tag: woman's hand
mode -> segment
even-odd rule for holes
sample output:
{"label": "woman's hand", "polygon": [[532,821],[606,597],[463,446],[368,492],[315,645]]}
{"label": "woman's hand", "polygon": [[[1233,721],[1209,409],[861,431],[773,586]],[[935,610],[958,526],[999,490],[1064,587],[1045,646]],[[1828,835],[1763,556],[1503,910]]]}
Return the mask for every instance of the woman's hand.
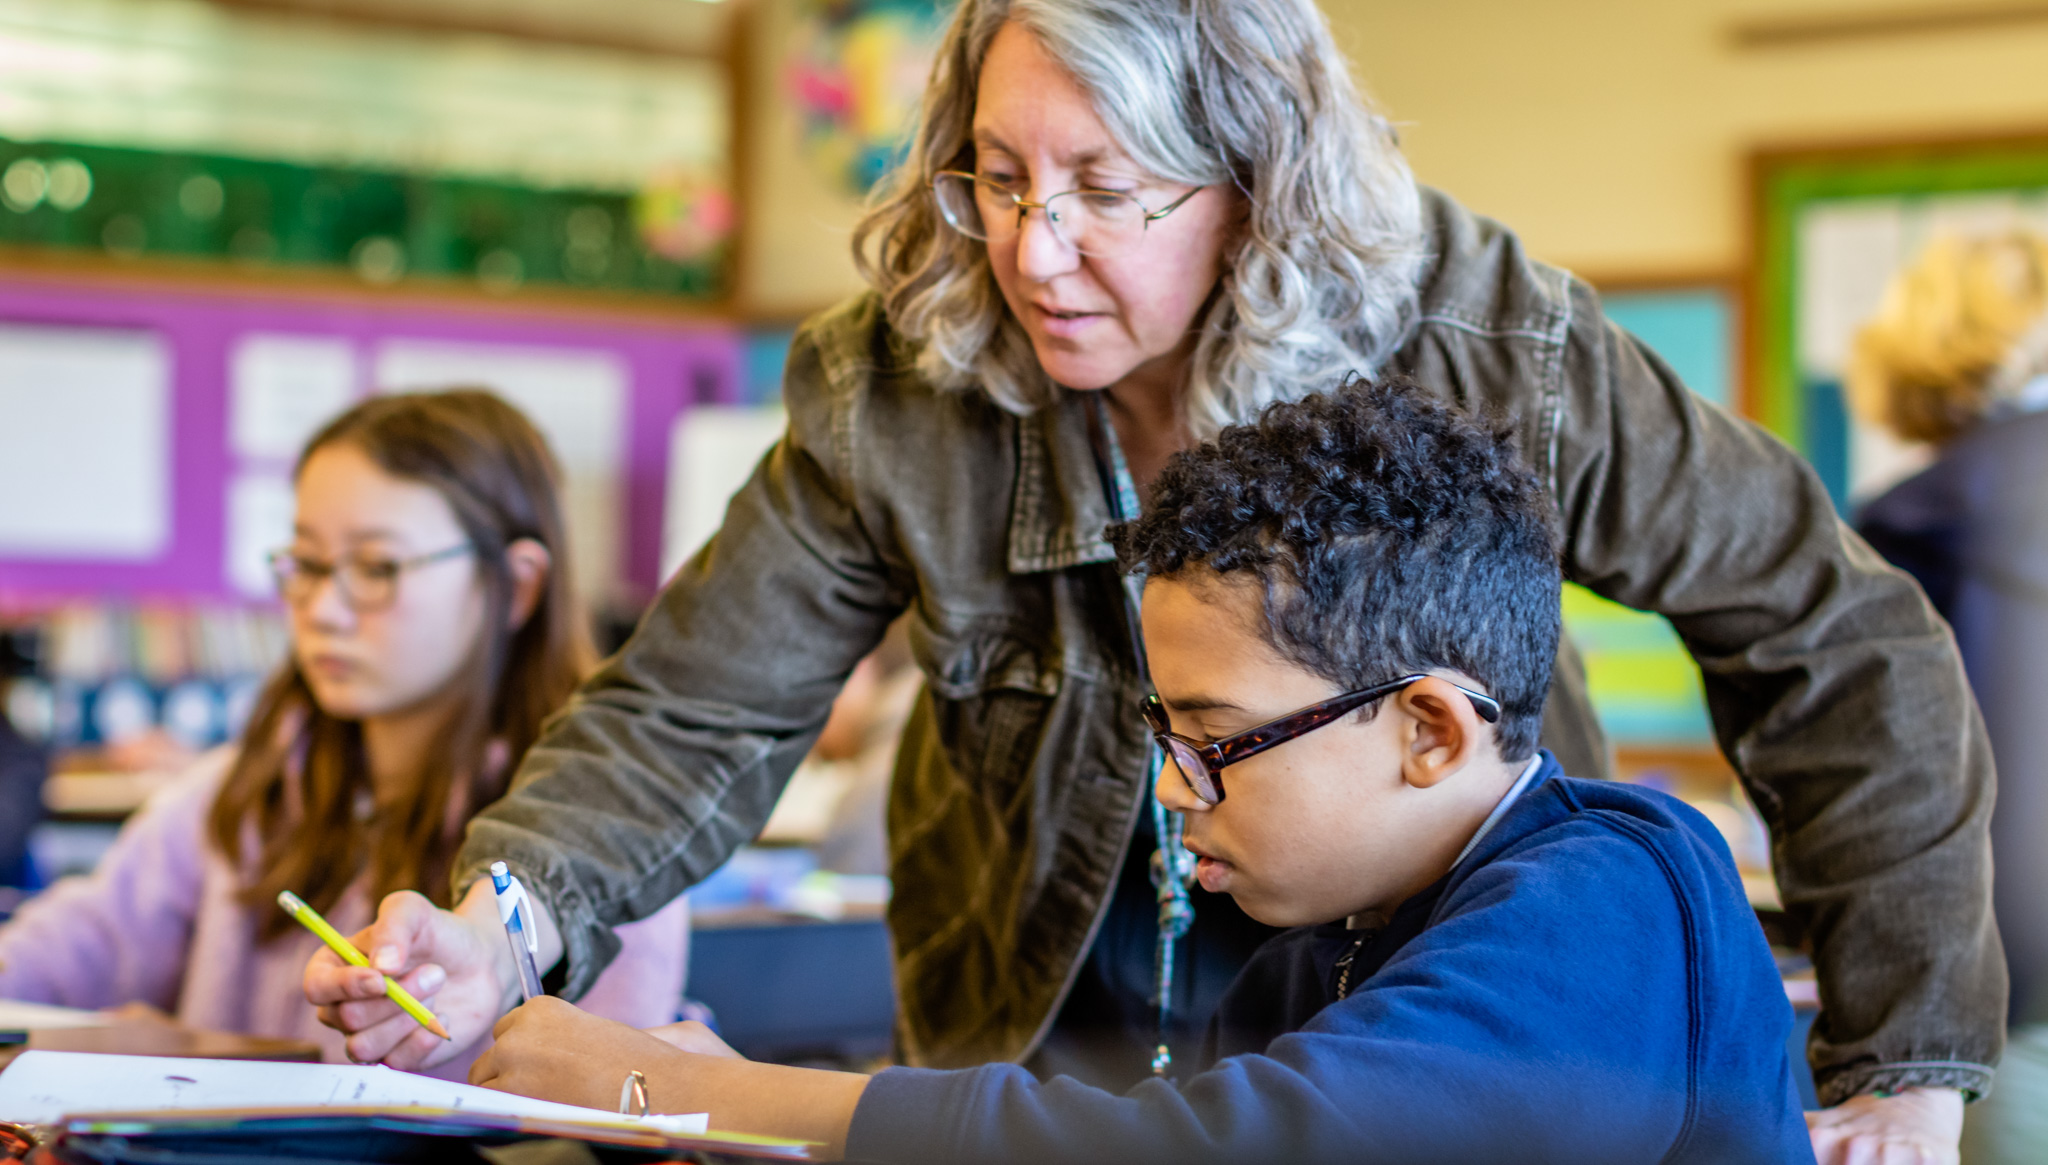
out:
{"label": "woman's hand", "polygon": [[[347,1056],[359,1063],[381,1062],[412,1071],[447,1061],[477,1042],[516,999],[509,950],[493,906],[484,918],[466,900],[462,914],[439,909],[422,895],[408,891],[388,895],[380,905],[376,922],[350,939],[372,962],[369,968],[352,967],[324,947],[308,962],[303,988],[323,1024],[347,1034]],[[443,1042],[387,998],[382,975],[387,973],[430,1008],[448,1029],[452,1038]]]}
{"label": "woman's hand", "polygon": [[817,1142],[825,1159],[842,1157],[847,1133],[867,1076],[748,1062],[700,1023],[688,1022],[642,1031],[590,1015],[561,1000],[544,996],[527,1002],[495,1025],[495,1043],[473,1063],[469,1079],[476,1085],[614,1112],[629,1072],[639,1070],[646,1078],[650,1111],[662,1113],[707,1112],[713,1128]]}
{"label": "woman's hand", "polygon": [[[647,1079],[650,1111],[661,1113],[703,1111],[687,1103],[675,1066],[685,1055],[680,1046],[654,1034],[592,1015],[558,998],[543,996],[526,1002],[499,1020],[492,1032],[496,1042],[472,1064],[469,1075],[472,1084],[541,1099],[616,1112],[622,1087],[631,1071],[640,1070]],[[706,1030],[703,1037],[733,1058],[738,1056]]]}
{"label": "woman's hand", "polygon": [[1961,1093],[1953,1089],[1914,1088],[1886,1097],[1862,1094],[1831,1108],[1806,1114],[1813,1147],[1819,1165],[1957,1165],[1964,1107]]}

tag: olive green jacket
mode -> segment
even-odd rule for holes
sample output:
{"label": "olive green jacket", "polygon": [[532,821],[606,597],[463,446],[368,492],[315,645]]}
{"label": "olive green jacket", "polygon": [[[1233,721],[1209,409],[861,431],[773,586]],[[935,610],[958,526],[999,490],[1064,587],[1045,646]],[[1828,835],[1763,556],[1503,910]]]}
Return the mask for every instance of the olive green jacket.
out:
{"label": "olive green jacket", "polygon": [[[853,665],[907,607],[915,656],[929,683],[906,731],[889,813],[900,1056],[910,1064],[953,1066],[1027,1056],[1051,1022],[1102,916],[1146,789],[1140,693],[1080,394],[1026,417],[1005,413],[982,394],[936,391],[913,370],[913,351],[867,294],[810,321],[796,336],[785,379],[790,431],[734,499],[721,532],[670,581],[631,639],[584,688],[523,762],[512,794],[474,820],[457,866],[459,887],[505,858],[554,912],[567,944],[566,995],[579,996],[619,947],[609,928],[653,913],[755,837]],[[1435,260],[1423,278],[1421,316],[1394,363],[1435,392],[1512,415],[1561,512],[1566,578],[1671,620],[1701,666],[1718,738],[1771,827],[1782,898],[1813,939],[1825,1010],[1810,1047],[1825,1099],[1921,1084],[1985,1090],[2003,1040],[2006,977],[1989,905],[1992,760],[1949,633],[1915,587],[1842,526],[1812,469],[1776,440],[1692,395],[1644,346],[1606,321],[1590,287],[1527,257],[1509,232],[1429,194]],[[1575,656],[1561,658],[1545,735],[1570,772],[1603,776],[1607,757]]]}

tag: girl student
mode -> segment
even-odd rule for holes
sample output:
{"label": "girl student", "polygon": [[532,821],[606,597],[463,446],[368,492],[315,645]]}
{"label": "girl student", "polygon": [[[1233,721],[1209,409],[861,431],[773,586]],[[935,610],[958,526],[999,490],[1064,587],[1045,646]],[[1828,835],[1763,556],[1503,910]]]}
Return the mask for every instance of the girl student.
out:
{"label": "girl student", "polygon": [[[330,1062],[345,1058],[343,1036],[321,1025],[302,993],[302,973],[318,941],[276,906],[279,891],[296,892],[346,934],[367,926],[385,894],[409,889],[446,903],[449,865],[472,815],[504,793],[512,769],[593,662],[584,622],[572,595],[555,468],[543,438],[523,414],[488,392],[469,390],[374,397],[339,416],[311,439],[296,467],[294,540],[271,559],[289,618],[291,654],[268,684],[239,743],[212,752],[146,803],[91,875],[63,880],[29,903],[0,932],[0,996],[92,1009],[142,1003],[193,1027],[315,1041]],[[621,951],[584,1006],[638,1027],[673,1020],[681,997],[688,942],[688,906],[680,897],[643,921],[618,928]],[[432,1072],[456,1080],[490,1041],[487,1035]],[[406,982],[432,1008],[438,977]]]}

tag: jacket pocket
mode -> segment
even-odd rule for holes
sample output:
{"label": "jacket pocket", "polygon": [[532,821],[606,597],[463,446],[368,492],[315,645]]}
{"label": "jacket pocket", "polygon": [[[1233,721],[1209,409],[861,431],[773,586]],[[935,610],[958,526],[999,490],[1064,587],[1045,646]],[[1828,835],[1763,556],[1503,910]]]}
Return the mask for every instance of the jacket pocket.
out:
{"label": "jacket pocket", "polygon": [[937,741],[956,778],[974,792],[997,818],[1011,818],[1024,809],[1044,734],[1063,681],[1056,654],[1006,631],[986,631],[945,638],[927,631],[913,635],[913,647],[928,678]]}

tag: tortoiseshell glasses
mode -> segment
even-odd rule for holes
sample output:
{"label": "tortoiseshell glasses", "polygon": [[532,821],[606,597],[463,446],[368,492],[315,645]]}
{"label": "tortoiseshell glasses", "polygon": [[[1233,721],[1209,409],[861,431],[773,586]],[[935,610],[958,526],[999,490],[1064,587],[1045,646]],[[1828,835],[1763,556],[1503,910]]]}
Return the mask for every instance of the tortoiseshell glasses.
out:
{"label": "tortoiseshell glasses", "polygon": [[[1149,695],[1142,700],[1141,711],[1164,753],[1169,757],[1192,793],[1205,804],[1218,804],[1224,799],[1221,770],[1332,722],[1365,705],[1394,694],[1430,676],[1418,674],[1333,697],[1219,741],[1205,743],[1172,733],[1164,706],[1157,695]],[[1496,724],[1501,718],[1501,705],[1492,697],[1452,684],[1469,699],[1480,718]]]}

